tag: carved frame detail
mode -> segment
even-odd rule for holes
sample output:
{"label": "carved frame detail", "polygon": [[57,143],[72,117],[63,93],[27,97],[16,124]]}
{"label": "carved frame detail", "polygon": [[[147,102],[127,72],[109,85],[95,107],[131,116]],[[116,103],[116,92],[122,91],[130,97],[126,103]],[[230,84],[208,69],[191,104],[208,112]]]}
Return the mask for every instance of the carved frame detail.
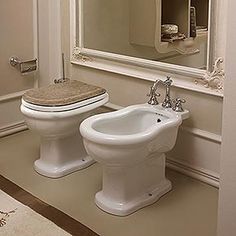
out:
{"label": "carved frame detail", "polygon": [[223,61],[224,61],[222,57],[218,57],[220,58],[217,58],[214,64],[212,72],[207,71],[205,75],[201,78],[195,79],[195,84],[201,83],[204,87],[214,89],[218,91],[219,91],[223,90],[224,86],[225,73],[223,68],[222,65]]}

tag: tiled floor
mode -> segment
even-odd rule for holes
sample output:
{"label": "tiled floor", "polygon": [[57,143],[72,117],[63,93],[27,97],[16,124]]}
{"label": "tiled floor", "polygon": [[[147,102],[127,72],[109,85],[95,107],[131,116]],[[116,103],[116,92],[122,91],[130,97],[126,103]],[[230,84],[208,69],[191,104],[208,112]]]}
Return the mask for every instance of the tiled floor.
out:
{"label": "tiled floor", "polygon": [[94,203],[94,196],[96,192],[100,190],[102,173],[100,165],[96,164],[84,170],[76,172],[63,178],[57,179],[51,179],[38,175],[33,169],[33,163],[39,156],[39,137],[29,131],[26,131],[0,139],[0,174],[7,178],[42,200],[64,212],[93,230],[102,236],[191,236],[216,236],[218,190],[212,187],[173,171],[167,169],[167,176],[172,182],[173,186],[173,190],[162,198],[156,203],[140,210],[132,215],[125,217],[118,217],[110,215],[98,209]]}

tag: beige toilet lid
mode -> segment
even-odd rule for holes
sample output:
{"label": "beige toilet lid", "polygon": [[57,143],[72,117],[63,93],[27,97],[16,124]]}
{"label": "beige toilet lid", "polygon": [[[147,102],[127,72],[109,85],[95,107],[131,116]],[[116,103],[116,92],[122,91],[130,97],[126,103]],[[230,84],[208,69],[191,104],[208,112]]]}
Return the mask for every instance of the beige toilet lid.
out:
{"label": "beige toilet lid", "polygon": [[35,89],[32,89],[26,92],[23,96],[23,100],[29,103],[31,103],[36,105],[47,106],[62,106],[71,104],[86,100],[103,94],[107,91],[103,88],[91,85],[78,81],[74,80],[70,80],[63,83],[54,84],[49,86]]}

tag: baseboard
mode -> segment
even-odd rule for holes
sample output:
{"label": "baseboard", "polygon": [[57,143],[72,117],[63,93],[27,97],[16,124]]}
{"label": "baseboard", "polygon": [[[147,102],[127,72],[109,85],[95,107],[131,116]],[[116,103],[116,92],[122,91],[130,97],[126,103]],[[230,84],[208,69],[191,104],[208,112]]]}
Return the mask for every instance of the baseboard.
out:
{"label": "baseboard", "polygon": [[199,167],[191,166],[185,163],[168,158],[167,158],[166,162],[166,166],[169,168],[184,174],[193,178],[201,181],[215,187],[219,188],[219,175],[210,171]]}
{"label": "baseboard", "polygon": [[21,122],[14,123],[10,125],[2,127],[0,127],[0,138],[16,133],[22,131],[27,130],[27,127],[24,121],[19,121]]}

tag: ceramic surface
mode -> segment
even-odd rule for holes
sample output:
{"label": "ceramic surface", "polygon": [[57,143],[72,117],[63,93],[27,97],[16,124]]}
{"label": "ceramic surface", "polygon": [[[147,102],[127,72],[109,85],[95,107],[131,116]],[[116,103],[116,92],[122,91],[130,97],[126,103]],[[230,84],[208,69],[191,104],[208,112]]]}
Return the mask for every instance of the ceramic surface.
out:
{"label": "ceramic surface", "polygon": [[139,209],[156,201],[163,195],[171,189],[171,182],[165,178],[165,153],[173,148],[176,141],[178,129],[184,119],[188,117],[188,110],[181,113],[174,112],[170,109],[165,109],[160,106],[153,106],[146,104],[141,104],[128,107],[115,112],[107,113],[90,117],[81,123],[80,130],[83,137],[86,150],[90,156],[103,165],[103,186],[101,191],[96,194],[95,199],[96,204],[102,209],[112,214],[123,216],[130,214]]}
{"label": "ceramic surface", "polygon": [[64,176],[78,170],[85,168],[94,163],[93,159],[87,155],[83,145],[82,138],[78,129],[80,124],[83,120],[91,115],[91,111],[105,104],[108,100],[108,93],[106,96],[99,100],[95,101],[92,99],[90,104],[87,100],[87,104],[78,103],[72,107],[68,110],[68,106],[52,107],[39,106],[33,107],[34,105],[23,100],[21,106],[21,111],[24,115],[27,126],[32,130],[38,133],[41,137],[40,154],[40,158],[34,162],[34,167],[37,172],[47,177],[56,178]]}

